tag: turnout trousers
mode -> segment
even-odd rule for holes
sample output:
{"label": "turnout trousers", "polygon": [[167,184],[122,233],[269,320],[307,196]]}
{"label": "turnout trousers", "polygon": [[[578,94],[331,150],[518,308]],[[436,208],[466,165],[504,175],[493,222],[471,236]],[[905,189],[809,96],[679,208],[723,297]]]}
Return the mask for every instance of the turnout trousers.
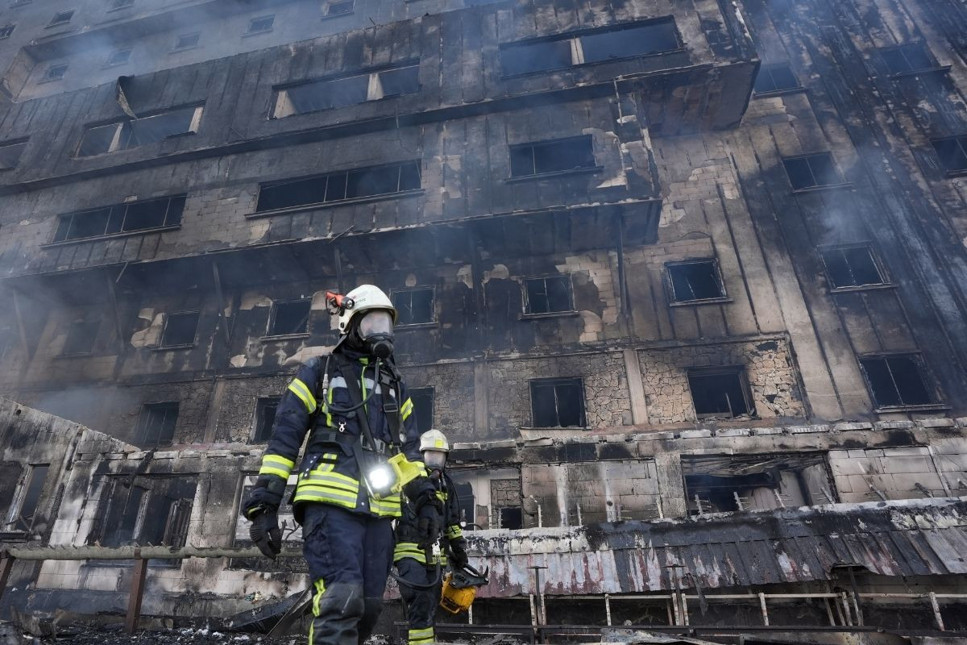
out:
{"label": "turnout trousers", "polygon": [[381,518],[353,512],[334,506],[322,504],[306,504],[303,525],[304,555],[314,587],[312,606],[313,621],[310,628],[308,645],[360,645],[370,636],[381,611],[384,591],[392,562],[394,540],[390,518]]}
{"label": "turnout trousers", "polygon": [[405,581],[420,585],[425,585],[436,582],[431,589],[411,588],[402,583],[399,584],[400,593],[405,603],[408,626],[408,645],[429,645],[435,641],[434,627],[436,610],[440,600],[442,585],[437,565],[428,566],[412,558],[402,558],[395,563],[400,576]]}

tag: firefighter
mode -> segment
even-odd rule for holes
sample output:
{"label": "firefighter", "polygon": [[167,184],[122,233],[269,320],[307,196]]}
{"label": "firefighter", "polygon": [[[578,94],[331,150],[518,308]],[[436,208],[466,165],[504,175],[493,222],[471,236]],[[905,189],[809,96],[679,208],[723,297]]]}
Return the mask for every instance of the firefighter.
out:
{"label": "firefighter", "polygon": [[282,549],[277,514],[290,473],[295,467],[305,435],[309,435],[292,499],[294,514],[303,531],[303,551],[314,588],[308,645],[358,645],[371,634],[380,611],[387,578],[391,568],[394,543],[392,521],[401,514],[399,482],[411,478],[405,489],[413,499],[421,500],[417,509],[427,541],[443,520],[433,498],[435,489],[422,464],[413,407],[393,360],[393,328],[397,313],[387,295],[373,285],[361,285],[344,296],[327,292],[327,308],[339,317],[340,340],[331,353],[304,362],[282,396],[255,486],[243,504],[242,515],[252,522],[249,535],[262,553],[273,559]]}
{"label": "firefighter", "polygon": [[432,429],[420,436],[420,450],[434,488],[435,498],[444,517],[444,526],[438,527],[436,535],[430,535],[425,521],[421,516],[419,502],[404,495],[402,516],[397,523],[396,534],[397,543],[394,552],[394,561],[397,568],[400,592],[405,604],[409,645],[426,645],[435,642],[434,628],[436,607],[440,603],[442,555],[432,553],[432,544],[442,537],[442,550],[446,551],[450,566],[458,571],[467,565],[466,543],[460,523],[459,503],[453,482],[445,470],[449,446],[445,436],[440,430]]}

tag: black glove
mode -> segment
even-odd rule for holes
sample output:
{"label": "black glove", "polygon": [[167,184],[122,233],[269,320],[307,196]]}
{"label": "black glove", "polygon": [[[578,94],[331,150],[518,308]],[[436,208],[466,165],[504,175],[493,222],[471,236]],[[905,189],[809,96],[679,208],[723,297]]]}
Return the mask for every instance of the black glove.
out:
{"label": "black glove", "polygon": [[452,566],[455,570],[463,569],[468,563],[468,557],[466,552],[462,546],[450,544],[450,548],[449,559]]}
{"label": "black glove", "polygon": [[417,527],[420,538],[418,545],[420,549],[425,549],[440,537],[443,526],[442,516],[435,504],[425,504],[419,509]]}
{"label": "black glove", "polygon": [[273,559],[281,552],[282,534],[279,527],[277,511],[267,509],[254,515],[249,533],[252,540],[258,548],[265,556]]}

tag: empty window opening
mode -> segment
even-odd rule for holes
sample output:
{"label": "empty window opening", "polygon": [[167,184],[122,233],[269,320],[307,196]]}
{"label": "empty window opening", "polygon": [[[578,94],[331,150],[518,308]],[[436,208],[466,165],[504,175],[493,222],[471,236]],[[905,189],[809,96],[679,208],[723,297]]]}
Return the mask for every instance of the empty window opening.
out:
{"label": "empty window opening", "polygon": [[68,68],[68,64],[56,64],[48,67],[45,72],[42,80],[49,81],[59,80],[64,77]]}
{"label": "empty window opening", "polygon": [[834,488],[824,453],[803,453],[794,455],[774,454],[701,457],[682,456],[682,464],[689,514],[694,515],[718,512],[771,510],[777,508],[827,504],[837,501],[833,495]]}
{"label": "empty window opening", "polygon": [[890,74],[901,74],[934,68],[935,64],[925,46],[919,42],[881,50],[881,54]]}
{"label": "empty window opening", "polygon": [[275,16],[273,15],[269,15],[252,19],[250,22],[247,34],[254,34],[267,32],[272,30]]}
{"label": "empty window opening", "polygon": [[14,497],[13,507],[8,520],[12,530],[20,530],[27,531],[31,530],[38,515],[38,509],[49,469],[49,464],[31,464],[25,469],[23,479],[20,483]]}
{"label": "empty window opening", "polygon": [[860,358],[860,362],[876,404],[878,408],[924,405],[935,403],[935,400],[926,387],[921,362],[917,355],[907,354]]}
{"label": "empty window opening", "polygon": [[179,410],[179,402],[161,402],[163,403],[143,404],[139,418],[137,433],[139,443],[144,447],[156,447],[172,444]]}
{"label": "empty window opening", "polygon": [[333,17],[352,14],[354,10],[354,0],[339,0],[326,3],[322,14],[326,17]]}
{"label": "empty window opening", "polygon": [[311,307],[311,300],[297,300],[299,301],[273,303],[270,326],[268,336],[274,336],[304,334],[308,333],[308,324]]}
{"label": "empty window opening", "polygon": [[715,260],[702,260],[667,264],[666,269],[674,302],[687,302],[722,298],[726,296]]}
{"label": "empty window opening", "polygon": [[25,149],[27,144],[26,140],[21,141],[0,143],[0,170],[7,170],[15,168],[19,164],[22,154]]}
{"label": "empty window opening", "polygon": [[132,51],[131,49],[118,49],[111,53],[106,61],[105,65],[109,67],[112,66],[116,66],[126,64],[130,59]]}
{"label": "empty window opening", "polygon": [[203,111],[203,106],[195,106],[174,109],[137,119],[90,127],[85,132],[77,152],[78,158],[129,149],[161,141],[174,136],[192,134],[198,131]]}
{"label": "empty window opening", "polygon": [[67,11],[62,11],[55,14],[48,25],[50,27],[69,23],[71,20],[75,10],[69,10]]}
{"label": "empty window opening", "polygon": [[434,294],[433,289],[412,289],[414,290],[396,291],[392,295],[392,301],[398,316],[397,325],[406,325],[428,323],[434,322]]}
{"label": "empty window opening", "polygon": [[461,524],[465,530],[472,530],[480,527],[476,523],[476,513],[475,498],[472,484],[469,482],[464,482],[454,481],[454,487],[456,492]]}
{"label": "empty window opening", "polygon": [[586,427],[585,408],[583,382],[581,378],[553,378],[532,380],[530,386],[534,427]]}
{"label": "empty window opening", "polygon": [[794,191],[818,187],[840,185],[844,183],[836,167],[831,154],[826,152],[804,156],[784,159],[782,160]]}
{"label": "empty window opening", "polygon": [[537,41],[502,45],[500,55],[503,75],[510,76],[561,69],[574,65],[603,62],[648,55],[677,50],[682,47],[673,21],[668,19],[643,23],[635,23],[573,35],[563,35]]}
{"label": "empty window opening", "polygon": [[510,146],[511,177],[522,177],[596,167],[593,152],[591,136],[581,136],[559,140]]}
{"label": "empty window opening", "polygon": [[93,352],[98,330],[101,322],[97,320],[90,321],[86,320],[75,320],[71,324],[68,330],[67,335],[62,352],[62,355],[68,356],[73,355],[86,355]]}
{"label": "empty window opening", "polygon": [[945,171],[949,173],[962,173],[967,172],[967,135],[948,138],[937,140],[932,142],[942,166]]}
{"label": "empty window opening", "polygon": [[262,185],[258,199],[257,212],[378,196],[420,189],[420,164],[414,160],[402,163],[337,172],[319,176],[290,180]]}
{"label": "empty window opening", "polygon": [[831,284],[833,288],[843,288],[882,284],[885,282],[879,270],[871,250],[867,245],[827,249],[822,251],[822,256]]}
{"label": "empty window opening", "polygon": [[133,6],[134,4],[134,0],[113,0],[111,9],[113,10],[120,9]]}
{"label": "empty window opening", "polygon": [[746,415],[752,416],[754,413],[744,376],[744,369],[740,367],[708,370],[689,370],[688,380],[695,410],[699,418],[717,417],[730,418]]}
{"label": "empty window opening", "polygon": [[434,388],[418,388],[409,390],[408,394],[413,404],[413,411],[417,428],[421,434],[433,428],[434,408]]}
{"label": "empty window opening", "polygon": [[490,493],[491,511],[490,528],[517,529],[523,528],[523,516],[520,479],[501,479],[495,478],[490,480]]}
{"label": "empty window opening", "polygon": [[196,33],[181,34],[177,36],[174,48],[175,50],[190,49],[198,46],[200,38],[200,32],[194,32]]}
{"label": "empty window opening", "polygon": [[256,411],[255,431],[252,438],[253,443],[265,443],[270,439],[274,426],[275,417],[281,397],[277,396],[270,397],[262,397],[257,400]]}
{"label": "empty window opening", "polygon": [[184,208],[186,195],[179,195],[170,197],[119,204],[61,215],[52,242],[60,242],[154,229],[179,226]]}
{"label": "empty window opening", "polygon": [[516,530],[523,528],[523,513],[521,507],[505,507],[499,509],[499,528],[505,529]]}
{"label": "empty window opening", "polygon": [[320,80],[278,89],[273,114],[273,118],[281,118],[293,115],[343,107],[390,97],[414,93],[419,91],[419,64],[410,64],[403,66],[346,77]]}
{"label": "empty window opening", "polygon": [[175,346],[185,346],[194,344],[200,313],[197,311],[176,313],[167,315],[161,341],[161,345],[166,347]]}
{"label": "empty window opening", "polygon": [[98,541],[102,546],[145,545],[183,546],[186,542],[192,505],[197,485],[193,478],[150,476],[110,476],[103,487],[99,526],[90,533],[89,542]]}
{"label": "empty window opening", "polygon": [[550,276],[552,277],[527,279],[525,283],[526,296],[525,313],[530,314],[539,314],[573,311],[571,288],[571,281],[569,276]]}
{"label": "empty window opening", "polygon": [[0,39],[5,39],[12,35],[15,29],[16,25],[14,24],[6,24],[0,28]]}
{"label": "empty window opening", "polygon": [[775,65],[761,66],[755,81],[754,90],[756,94],[765,94],[800,88],[799,84],[796,78],[788,64],[777,64]]}

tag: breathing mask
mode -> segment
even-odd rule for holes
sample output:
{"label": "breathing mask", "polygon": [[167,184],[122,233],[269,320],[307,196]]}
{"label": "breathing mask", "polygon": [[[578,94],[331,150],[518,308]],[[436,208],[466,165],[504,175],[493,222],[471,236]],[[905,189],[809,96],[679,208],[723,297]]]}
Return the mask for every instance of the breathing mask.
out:
{"label": "breathing mask", "polygon": [[393,319],[391,313],[385,310],[373,310],[366,313],[359,322],[358,334],[368,352],[380,359],[385,360],[393,354]]}
{"label": "breathing mask", "polygon": [[427,470],[434,471],[432,470],[442,471],[445,466],[447,458],[447,453],[440,451],[428,451],[423,451],[423,459]]}

